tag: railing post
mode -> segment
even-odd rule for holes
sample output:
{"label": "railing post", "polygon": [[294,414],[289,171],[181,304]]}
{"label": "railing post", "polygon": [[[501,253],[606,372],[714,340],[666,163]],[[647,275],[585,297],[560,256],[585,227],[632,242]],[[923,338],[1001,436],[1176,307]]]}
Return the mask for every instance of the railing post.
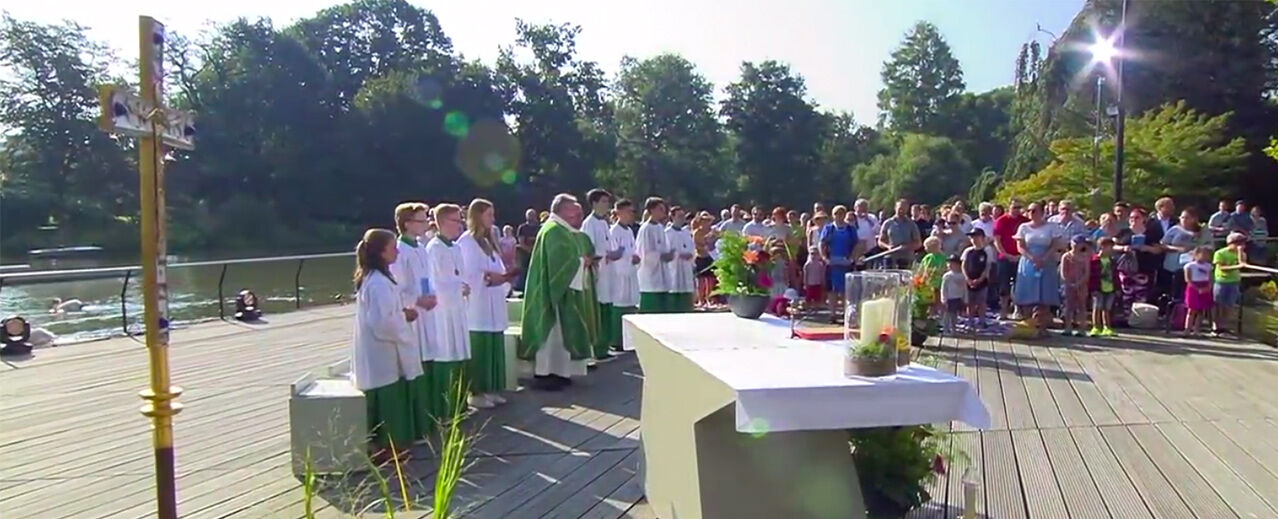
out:
{"label": "railing post", "polygon": [[295,274],[295,306],[297,309],[301,309],[300,290],[300,276],[306,259],[300,259]]}
{"label": "railing post", "polygon": [[219,320],[225,320],[224,307],[224,281],[228,270],[229,264],[225,263],[222,266],[217,289],[217,298],[219,314]]}
{"label": "railing post", "polygon": [[122,327],[123,333],[127,336],[131,336],[131,335],[128,329],[127,310],[126,300],[127,294],[127,287],[130,280],[132,271],[130,270],[126,270],[120,293],[120,300]]}

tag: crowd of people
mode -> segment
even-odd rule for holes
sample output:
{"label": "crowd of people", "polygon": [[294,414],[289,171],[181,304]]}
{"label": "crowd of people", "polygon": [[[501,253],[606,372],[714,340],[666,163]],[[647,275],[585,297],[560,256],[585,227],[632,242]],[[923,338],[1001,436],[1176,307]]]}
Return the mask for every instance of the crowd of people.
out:
{"label": "crowd of people", "polygon": [[486,409],[506,403],[504,334],[508,324],[507,297],[518,290],[524,299],[518,357],[532,372],[534,390],[559,391],[621,349],[621,317],[631,312],[681,312],[719,307],[713,271],[719,237],[731,232],[785,245],[773,273],[773,298],[801,297],[839,317],[847,272],[873,268],[913,269],[926,274],[946,331],[986,327],[988,317],[1022,321],[1041,337],[1055,316],[1060,316],[1065,335],[1111,336],[1137,303],[1156,305],[1166,315],[1185,310],[1184,329],[1196,334],[1201,318],[1210,317],[1214,333],[1224,333],[1229,311],[1240,302],[1240,269],[1263,258],[1268,225],[1258,208],[1225,204],[1203,224],[1193,209],[1178,210],[1169,196],[1154,201],[1151,211],[1119,202],[1101,215],[1081,215],[1070,200],[999,204],[983,202],[971,213],[962,200],[933,209],[899,199],[890,212],[872,212],[866,199],[830,208],[815,202],[810,211],[733,205],[718,212],[690,210],[653,197],[637,203],[594,188],[580,201],[570,194],[557,195],[544,213],[528,208],[522,225],[497,228],[493,203],[478,198],[468,205],[405,203],[394,209],[395,230],[369,229],[358,244],[355,280],[358,307],[354,348],[354,380],[368,397],[369,419],[382,452],[402,451],[456,414],[457,400],[448,397],[460,389],[469,408]]}

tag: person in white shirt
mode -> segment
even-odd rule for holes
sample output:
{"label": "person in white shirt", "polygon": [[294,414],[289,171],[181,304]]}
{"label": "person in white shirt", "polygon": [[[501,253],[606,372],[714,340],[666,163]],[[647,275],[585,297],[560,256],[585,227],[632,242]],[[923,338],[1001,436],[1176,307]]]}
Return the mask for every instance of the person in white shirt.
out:
{"label": "person in white shirt", "polygon": [[474,199],[467,209],[467,232],[462,235],[458,242],[464,261],[463,273],[466,284],[472,288],[467,301],[467,318],[471,355],[468,372],[472,392],[471,405],[480,408],[487,408],[506,403],[506,399],[499,393],[510,389],[505,386],[506,363],[505,358],[504,333],[508,325],[508,313],[506,297],[510,289],[509,281],[513,273],[503,262],[497,238],[492,229],[495,213],[492,203],[484,199]]}
{"label": "person in white shirt", "polygon": [[[848,217],[849,223],[855,222],[855,226],[857,231],[858,245],[862,247],[868,247],[876,242],[879,233],[880,225],[880,221],[877,216],[868,211],[868,200],[863,198],[855,201],[853,213]],[[868,249],[860,251],[860,255],[870,255],[875,253]]]}
{"label": "person in white shirt", "polygon": [[610,360],[609,346],[610,338],[613,334],[610,328],[611,322],[613,290],[611,286],[613,278],[605,273],[603,268],[607,259],[614,257],[614,252],[611,248],[609,237],[610,230],[609,213],[612,207],[612,196],[608,191],[596,188],[589,191],[586,197],[592,211],[583,221],[581,230],[590,239],[593,250],[593,261],[591,265],[594,274],[595,284],[594,293],[598,303],[599,333],[592,347],[593,357],[589,362]]}
{"label": "person in white shirt", "polygon": [[770,236],[766,215],[762,207],[757,205],[752,208],[751,213],[752,220],[742,227],[741,234],[747,236],[766,237]]}
{"label": "person in white shirt", "polygon": [[670,285],[666,264],[674,260],[675,254],[670,249],[663,224],[667,215],[667,208],[664,200],[658,197],[650,197],[645,202],[645,211],[649,216],[641,226],[636,239],[636,249],[640,259],[638,278],[641,293],[639,307],[641,313],[660,313],[669,311],[671,305],[668,304]]}
{"label": "person in white shirt", "polygon": [[[437,234],[426,246],[430,267],[431,287],[437,298],[437,305],[428,315],[427,321],[431,372],[432,395],[436,398],[433,407],[437,422],[453,419],[456,404],[457,384],[462,384],[463,394],[469,394],[469,384],[464,369],[471,357],[466,298],[472,289],[466,282],[464,259],[456,241],[462,233],[461,208],[454,204],[441,204],[434,208],[434,219],[438,229]],[[485,407],[486,401],[471,394],[467,402],[476,407]]]}
{"label": "person in white shirt", "polygon": [[624,198],[617,201],[614,207],[616,219],[609,232],[610,242],[614,252],[613,257],[605,262],[607,273],[613,278],[611,283],[613,304],[609,319],[608,331],[613,334],[608,338],[614,350],[620,351],[623,347],[622,332],[622,319],[624,315],[637,312],[640,304],[641,294],[638,274],[641,259],[637,250],[635,236],[630,229],[635,217],[633,202]]}
{"label": "person in white shirt", "polygon": [[426,322],[428,313],[436,306],[436,299],[429,287],[429,261],[426,253],[425,242],[421,240],[429,226],[428,207],[425,203],[407,202],[396,207],[394,215],[397,228],[400,234],[397,243],[397,259],[390,266],[391,275],[398,285],[402,306],[414,308],[422,317],[409,324],[416,356],[415,362],[420,364],[419,376],[408,378],[415,416],[418,438],[425,439],[433,433],[435,424],[433,411],[430,406],[437,400],[432,394],[432,384],[425,374],[431,372]]}
{"label": "person in white shirt", "polygon": [[674,206],[670,211],[670,223],[665,232],[668,246],[675,256],[673,260],[666,264],[669,295],[667,311],[683,313],[693,311],[693,295],[696,289],[695,274],[695,246],[692,235],[686,224],[686,210],[679,206]]}
{"label": "person in white shirt", "polygon": [[743,210],[739,204],[733,204],[730,209],[730,214],[722,220],[716,228],[721,233],[725,233],[731,231],[739,234],[743,233],[744,226],[748,223],[743,217]]}
{"label": "person in white shirt", "polygon": [[389,269],[398,257],[395,234],[386,229],[368,229],[357,246],[354,281],[356,292],[356,314],[352,344],[352,383],[365,394],[368,428],[372,436],[370,447],[377,462],[393,457],[400,459],[408,454],[410,446],[419,438],[409,380],[421,374],[413,332],[408,325],[420,318],[417,309],[403,304],[401,292]]}

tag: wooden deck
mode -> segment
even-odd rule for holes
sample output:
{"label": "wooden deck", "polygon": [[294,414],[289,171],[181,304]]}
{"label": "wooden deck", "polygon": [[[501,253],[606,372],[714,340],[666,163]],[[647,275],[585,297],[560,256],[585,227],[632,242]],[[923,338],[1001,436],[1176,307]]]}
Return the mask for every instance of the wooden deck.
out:
{"label": "wooden deck", "polygon": [[[985,517],[1008,518],[1278,518],[1278,352],[1265,346],[1223,341],[1190,341],[1152,335],[1105,339],[1056,339],[1034,346],[1003,341],[945,338],[930,347],[943,366],[975,382],[994,418],[994,429],[980,432],[955,424],[955,437],[971,459],[980,482],[979,507]],[[350,331],[350,307],[330,307],[271,317],[271,324],[255,326],[227,323],[204,324],[174,333],[172,363],[186,409],[176,418],[180,504],[182,517],[304,517],[305,493],[288,465],[287,385],[301,374],[343,358]],[[35,358],[0,365],[0,518],[152,517],[153,502],[149,425],[137,412],[147,377],[145,348],[131,339],[120,339],[39,351]],[[503,409],[475,415],[479,439],[457,499],[469,518],[589,518],[652,517],[635,478],[641,374],[633,355],[602,365],[592,377],[563,393],[520,392]],[[382,517],[367,479],[324,481],[313,505],[315,517]],[[396,517],[430,517],[429,497],[435,466],[430,449],[421,446],[407,469],[412,510]],[[934,501],[915,517],[953,517],[962,506],[959,466],[933,485]]]}

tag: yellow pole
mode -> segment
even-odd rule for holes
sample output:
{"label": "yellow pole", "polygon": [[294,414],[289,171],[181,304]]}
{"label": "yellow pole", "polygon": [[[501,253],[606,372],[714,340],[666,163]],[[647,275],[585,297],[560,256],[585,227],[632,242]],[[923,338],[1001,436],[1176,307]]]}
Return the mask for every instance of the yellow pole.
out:
{"label": "yellow pole", "polygon": [[155,108],[147,117],[152,127],[151,135],[139,139],[141,227],[145,334],[150,363],[150,387],[139,394],[147,402],[140,408],[143,415],[152,419],[157,492],[157,516],[161,519],[177,519],[174,442],[171,417],[180,411],[181,405],[173,402],[181,393],[180,388],[170,386],[168,350],[167,288],[166,281],[165,202],[163,184],[163,152],[156,121],[164,118],[161,113],[163,97],[161,60],[164,36],[163,26],[150,17],[142,16],[139,23],[141,98]]}

